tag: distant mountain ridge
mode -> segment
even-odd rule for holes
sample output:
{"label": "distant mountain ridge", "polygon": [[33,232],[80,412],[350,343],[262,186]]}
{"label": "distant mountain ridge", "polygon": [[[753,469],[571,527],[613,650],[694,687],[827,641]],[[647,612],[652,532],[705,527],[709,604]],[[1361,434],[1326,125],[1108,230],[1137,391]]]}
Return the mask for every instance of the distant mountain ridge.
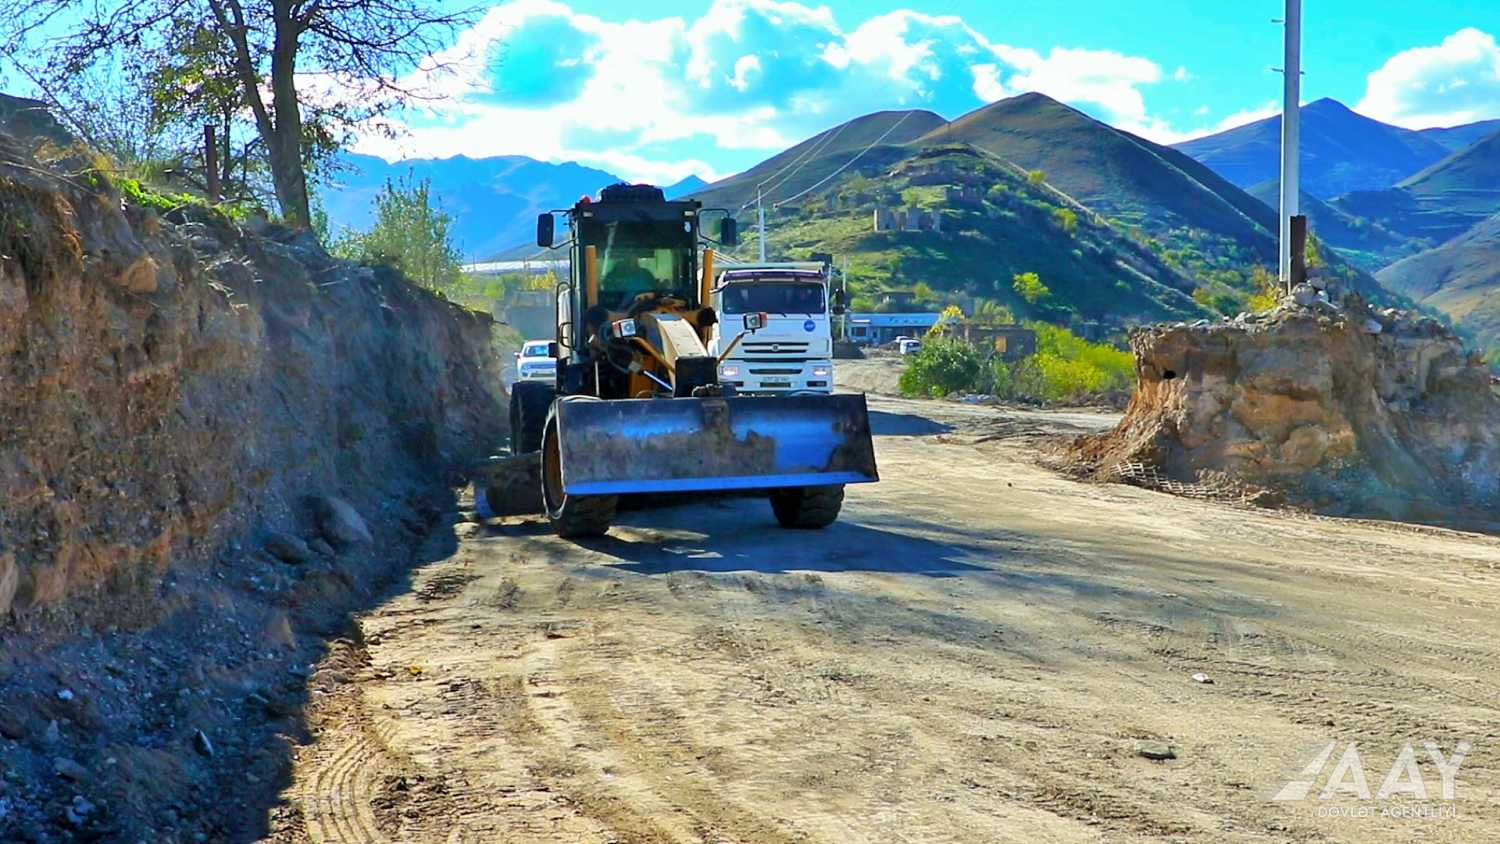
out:
{"label": "distant mountain ridge", "polygon": [[[1324,98],[1301,107],[1301,160],[1303,188],[1319,198],[1328,199],[1354,191],[1385,189],[1443,158],[1454,150],[1484,135],[1487,124],[1418,131],[1392,126],[1359,114],[1336,100]],[[1179,150],[1204,163],[1241,188],[1280,178],[1280,114],[1239,127],[1174,145]]]}
{"label": "distant mountain ridge", "polygon": [[[481,158],[410,159],[391,163],[377,157],[353,153],[340,153],[337,173],[317,194],[334,230],[367,228],[373,221],[373,201],[387,181],[429,179],[435,200],[453,219],[452,231],[455,244],[468,260],[482,260],[534,238],[535,215],[548,209],[571,206],[583,195],[596,195],[601,188],[623,180],[608,172],[571,162],[549,163],[523,156],[505,156]],[[701,188],[705,183],[696,176],[691,176],[663,190],[673,197]]]}
{"label": "distant mountain ridge", "polygon": [[1471,228],[1500,212],[1500,134],[1494,134],[1463,148],[1385,190],[1352,193],[1334,200],[1333,204],[1350,215],[1378,222],[1387,228],[1431,246],[1439,245],[1463,234]]}

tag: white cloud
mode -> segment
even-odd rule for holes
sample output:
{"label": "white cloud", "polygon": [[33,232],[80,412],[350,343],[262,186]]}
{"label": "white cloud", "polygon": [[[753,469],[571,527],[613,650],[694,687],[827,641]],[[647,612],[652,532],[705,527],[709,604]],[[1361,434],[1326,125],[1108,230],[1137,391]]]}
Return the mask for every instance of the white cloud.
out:
{"label": "white cloud", "polygon": [[1173,80],[1179,82],[1184,82],[1191,81],[1194,77],[1185,66],[1179,65],[1172,75]]}
{"label": "white cloud", "polygon": [[1354,110],[1379,120],[1411,128],[1446,126],[1500,117],[1500,48],[1494,36],[1474,28],[1464,28],[1445,38],[1439,45],[1413,48],[1397,54],[1368,76],[1366,93]]}
{"label": "white cloud", "polygon": [[1175,141],[1181,134],[1148,110],[1143,89],[1167,78],[1155,61],[1111,51],[1053,47],[1044,52],[992,42],[957,17],[902,10],[869,18],[846,32],[828,8],[778,0],[717,0],[699,17],[614,22],[577,12],[555,0],[518,0],[490,9],[476,25],[402,81],[437,97],[389,119],[394,138],[370,131],[356,148],[383,157],[521,154],[549,160],[575,160],[638,179],[673,180],[694,171],[708,179],[720,175],[703,161],[714,149],[775,152],[843,120],[882,108],[928,108],[953,117],[989,101],[1034,90],[1077,106],[1117,126],[1158,140]]}

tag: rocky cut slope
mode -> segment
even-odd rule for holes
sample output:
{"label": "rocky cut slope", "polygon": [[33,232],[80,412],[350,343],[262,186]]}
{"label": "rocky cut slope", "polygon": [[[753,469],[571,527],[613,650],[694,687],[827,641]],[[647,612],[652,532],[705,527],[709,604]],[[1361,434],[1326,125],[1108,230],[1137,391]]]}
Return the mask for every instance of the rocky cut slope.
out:
{"label": "rocky cut slope", "polygon": [[1369,309],[1353,297],[1340,309],[1300,288],[1302,305],[1289,300],[1273,312],[1220,323],[1147,327],[1131,335],[1140,384],[1120,425],[1113,432],[1075,442],[1074,454],[1100,479],[1145,480],[1172,489],[1181,484],[1257,489],[1327,513],[1380,515],[1413,520],[1491,517],[1500,500],[1500,401],[1491,390],[1489,369],[1438,321],[1388,309]]}
{"label": "rocky cut slope", "polygon": [[62,176],[38,165],[14,138],[0,134],[0,618],[31,622],[59,613],[128,624],[132,606],[170,566],[206,560],[272,529],[312,535],[338,496],[371,513],[395,485],[442,480],[442,468],[482,455],[503,435],[498,364],[489,346],[491,319],[459,308],[393,275],[332,260],[309,238],[263,225],[255,235],[206,210],[177,209],[161,216],[129,202],[97,176]]}

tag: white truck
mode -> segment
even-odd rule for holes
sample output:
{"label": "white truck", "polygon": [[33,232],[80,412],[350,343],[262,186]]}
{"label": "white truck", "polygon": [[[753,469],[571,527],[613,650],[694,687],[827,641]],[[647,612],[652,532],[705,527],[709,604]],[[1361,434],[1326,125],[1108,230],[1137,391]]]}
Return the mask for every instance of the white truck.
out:
{"label": "white truck", "polygon": [[720,357],[739,332],[721,330],[721,326],[738,326],[746,313],[765,313],[768,317],[765,327],[739,341],[719,365],[720,382],[748,394],[831,393],[833,385],[830,279],[824,264],[805,262],[734,264],[717,272],[710,300],[719,320],[712,330],[708,351]]}

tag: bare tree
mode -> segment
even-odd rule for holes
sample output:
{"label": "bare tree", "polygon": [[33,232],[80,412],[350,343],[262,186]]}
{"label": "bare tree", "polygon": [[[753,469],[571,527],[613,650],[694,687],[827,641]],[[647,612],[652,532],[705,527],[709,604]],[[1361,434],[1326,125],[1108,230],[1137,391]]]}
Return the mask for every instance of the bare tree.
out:
{"label": "bare tree", "polygon": [[[44,25],[51,34],[65,21],[74,22],[62,36],[48,37],[43,65],[30,71],[55,86],[65,86],[103,58],[123,50],[151,53],[169,45],[184,19],[200,21],[227,44],[229,69],[238,84],[266,157],[278,206],[288,223],[306,228],[311,223],[306,154],[309,143],[326,142],[330,125],[352,125],[418,95],[396,81],[401,74],[416,68],[474,16],[474,10],[443,11],[443,0],[32,0],[20,14],[0,21],[0,44],[23,45],[33,42]],[[307,78],[329,79],[314,101],[306,97]],[[0,48],[17,66],[27,66],[27,56],[15,46]],[[322,119],[308,121],[309,109]]]}

